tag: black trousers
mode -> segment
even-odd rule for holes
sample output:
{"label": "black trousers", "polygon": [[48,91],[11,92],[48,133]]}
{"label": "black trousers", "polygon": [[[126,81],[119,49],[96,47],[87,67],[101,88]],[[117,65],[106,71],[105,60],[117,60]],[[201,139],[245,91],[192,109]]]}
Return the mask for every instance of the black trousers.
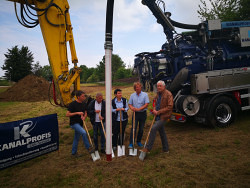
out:
{"label": "black trousers", "polygon": [[[141,141],[143,134],[144,127],[146,119],[147,119],[147,115],[146,111],[142,111],[144,112],[135,112],[135,125],[133,125],[133,116],[132,119],[132,126],[130,136],[130,144],[134,143],[133,142],[133,126],[135,126],[134,140],[136,140],[137,142],[141,142]],[[137,135],[137,141],[136,139],[137,126],[139,123],[139,130]]]}
{"label": "black trousers", "polygon": [[122,121],[122,135],[121,137],[123,138],[120,138],[120,121],[117,121],[113,122],[112,127],[112,132],[113,134],[112,139],[112,145],[113,147],[117,147],[118,144],[119,146],[121,142],[123,146],[124,136],[125,131],[128,121],[129,120],[124,120],[126,121]]}

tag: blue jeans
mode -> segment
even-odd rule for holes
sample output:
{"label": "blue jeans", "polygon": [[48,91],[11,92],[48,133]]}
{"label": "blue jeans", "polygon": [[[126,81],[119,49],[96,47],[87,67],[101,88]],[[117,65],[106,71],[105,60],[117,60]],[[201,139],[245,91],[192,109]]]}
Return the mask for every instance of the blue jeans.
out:
{"label": "blue jeans", "polygon": [[[105,147],[105,137],[102,127],[101,122],[95,122],[93,126],[93,132],[94,138],[95,150],[98,150],[98,130],[100,131],[101,137],[101,149],[104,149]],[[104,125],[104,130],[105,128],[105,123],[103,123]]]}
{"label": "blue jeans", "polygon": [[78,123],[71,125],[71,128],[75,130],[75,132],[72,148],[72,153],[73,155],[77,153],[77,149],[80,136],[82,136],[84,145],[85,145],[86,149],[89,149],[90,145],[88,139],[86,131],[84,130],[82,126]]}

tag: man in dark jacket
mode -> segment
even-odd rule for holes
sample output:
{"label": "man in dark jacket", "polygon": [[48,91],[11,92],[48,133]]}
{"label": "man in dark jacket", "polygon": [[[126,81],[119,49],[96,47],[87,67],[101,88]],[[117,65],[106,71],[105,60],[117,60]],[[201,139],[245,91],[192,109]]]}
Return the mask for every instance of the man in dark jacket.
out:
{"label": "man in dark jacket", "polygon": [[[117,146],[117,144],[119,145],[123,145],[125,128],[126,128],[128,121],[128,113],[127,115],[128,108],[128,104],[126,98],[123,98],[122,95],[122,90],[120,89],[116,89],[114,92],[115,97],[112,101],[112,128],[113,136],[112,138],[113,150],[116,150]],[[120,122],[121,120],[122,128],[122,134],[120,138]],[[119,136],[119,142],[118,139],[118,134]],[[120,116],[121,113],[121,118]]]}
{"label": "man in dark jacket", "polygon": [[173,107],[173,97],[170,91],[166,90],[165,87],[165,82],[163,81],[158,81],[157,84],[157,96],[155,97],[156,103],[156,105],[155,109],[153,109],[152,113],[156,116],[154,125],[153,125],[150,133],[149,140],[146,146],[146,147],[141,150],[142,151],[146,153],[150,151],[152,149],[155,139],[157,130],[159,132],[162,142],[163,152],[169,153],[169,149],[167,137],[165,131],[164,126],[166,122],[171,116],[172,111]]}
{"label": "man in dark jacket", "polygon": [[89,106],[88,107],[88,114],[90,118],[91,124],[92,122],[93,128],[94,138],[95,150],[98,150],[98,130],[100,131],[101,137],[101,152],[104,153],[105,153],[105,136],[102,128],[101,121],[102,121],[105,127],[105,100],[104,102],[102,93],[97,93],[96,95],[96,99],[90,102]]}

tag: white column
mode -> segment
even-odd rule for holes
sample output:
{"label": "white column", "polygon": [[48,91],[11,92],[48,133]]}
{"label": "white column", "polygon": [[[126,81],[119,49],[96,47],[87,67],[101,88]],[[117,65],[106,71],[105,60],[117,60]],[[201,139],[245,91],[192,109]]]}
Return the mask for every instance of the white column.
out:
{"label": "white column", "polygon": [[112,88],[112,68],[111,70],[112,64],[112,49],[105,49],[105,83],[106,101],[106,141],[106,153],[107,161],[112,161],[112,110],[111,106]]}

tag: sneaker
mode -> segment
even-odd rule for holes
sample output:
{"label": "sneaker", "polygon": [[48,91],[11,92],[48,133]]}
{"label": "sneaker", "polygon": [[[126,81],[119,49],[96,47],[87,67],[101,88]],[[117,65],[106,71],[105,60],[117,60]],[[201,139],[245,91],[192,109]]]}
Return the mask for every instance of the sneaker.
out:
{"label": "sneaker", "polygon": [[139,147],[143,147],[144,146],[140,143],[142,142],[137,142],[137,144]]}
{"label": "sneaker", "polygon": [[106,153],[105,149],[101,149],[101,153],[106,154]]}
{"label": "sneaker", "polygon": [[131,149],[133,148],[133,144],[129,144],[128,148]]}
{"label": "sneaker", "polygon": [[162,152],[166,153],[164,154],[169,154],[169,150],[167,150]]}

